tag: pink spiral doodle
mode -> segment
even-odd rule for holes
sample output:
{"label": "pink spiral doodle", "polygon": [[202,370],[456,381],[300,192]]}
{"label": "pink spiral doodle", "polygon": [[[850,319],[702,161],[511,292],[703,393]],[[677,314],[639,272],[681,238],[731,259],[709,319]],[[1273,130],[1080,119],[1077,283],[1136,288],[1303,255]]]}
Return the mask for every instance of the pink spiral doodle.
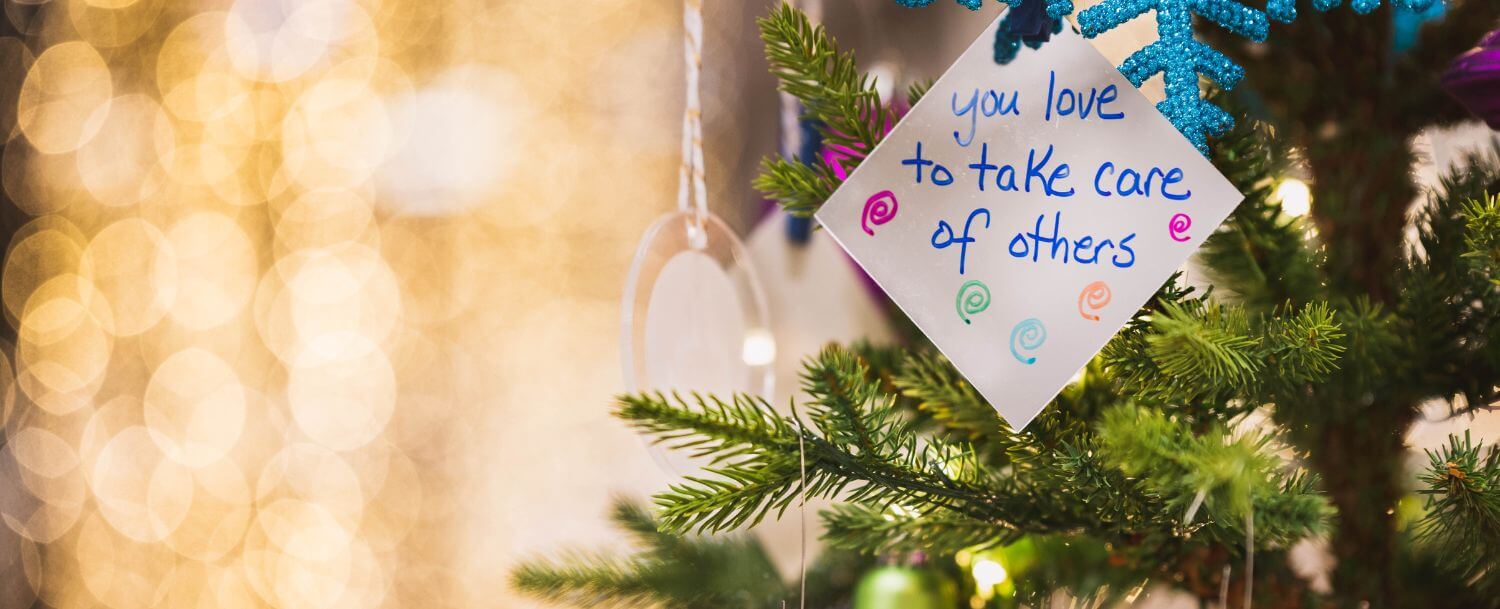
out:
{"label": "pink spiral doodle", "polygon": [[1101,317],[1089,311],[1097,311],[1108,305],[1112,297],[1112,292],[1108,284],[1103,281],[1096,281],[1087,285],[1080,294],[1078,301],[1078,310],[1084,319],[1099,321]]}
{"label": "pink spiral doodle", "polygon": [[1169,234],[1174,241],[1185,242],[1192,238],[1184,233],[1192,226],[1192,219],[1187,214],[1177,213],[1169,220]]}
{"label": "pink spiral doodle", "polygon": [[892,191],[886,190],[875,194],[868,199],[862,211],[862,228],[868,234],[873,236],[874,232],[870,225],[882,225],[894,218],[898,210],[898,203]]}

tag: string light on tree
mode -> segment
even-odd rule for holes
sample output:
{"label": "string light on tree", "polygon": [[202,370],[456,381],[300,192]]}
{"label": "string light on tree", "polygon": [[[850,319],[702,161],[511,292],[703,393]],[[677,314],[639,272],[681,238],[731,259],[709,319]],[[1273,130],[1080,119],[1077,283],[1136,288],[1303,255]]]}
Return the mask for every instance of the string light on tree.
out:
{"label": "string light on tree", "polygon": [[1278,185],[1275,196],[1283,212],[1293,217],[1305,216],[1309,211],[1311,203],[1311,191],[1309,186],[1301,180],[1294,178],[1287,178]]}

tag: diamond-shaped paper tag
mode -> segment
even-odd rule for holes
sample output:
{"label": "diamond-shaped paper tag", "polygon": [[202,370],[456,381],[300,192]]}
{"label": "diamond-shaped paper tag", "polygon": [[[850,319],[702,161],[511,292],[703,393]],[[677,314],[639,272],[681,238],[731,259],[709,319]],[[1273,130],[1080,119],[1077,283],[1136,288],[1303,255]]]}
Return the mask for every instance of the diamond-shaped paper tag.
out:
{"label": "diamond-shaped paper tag", "polygon": [[991,56],[997,18],[822,207],[816,217],[1014,428],[1024,428],[1243,199],[1241,194],[1090,44],[1067,28],[1039,49],[1023,51],[1010,65],[997,65]]}

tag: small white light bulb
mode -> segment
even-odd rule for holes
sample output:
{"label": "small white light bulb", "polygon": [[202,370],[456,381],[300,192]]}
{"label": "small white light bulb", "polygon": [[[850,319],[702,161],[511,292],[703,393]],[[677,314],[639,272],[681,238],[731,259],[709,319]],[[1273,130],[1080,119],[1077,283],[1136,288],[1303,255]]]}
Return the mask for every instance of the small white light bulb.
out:
{"label": "small white light bulb", "polygon": [[1283,211],[1290,216],[1299,217],[1307,214],[1310,209],[1311,194],[1309,186],[1301,180],[1293,178],[1288,178],[1279,184],[1276,191],[1276,196]]}
{"label": "small white light bulb", "polygon": [[765,366],[774,362],[776,354],[776,346],[774,338],[767,329],[754,329],[746,333],[742,350],[742,359],[748,366]]}

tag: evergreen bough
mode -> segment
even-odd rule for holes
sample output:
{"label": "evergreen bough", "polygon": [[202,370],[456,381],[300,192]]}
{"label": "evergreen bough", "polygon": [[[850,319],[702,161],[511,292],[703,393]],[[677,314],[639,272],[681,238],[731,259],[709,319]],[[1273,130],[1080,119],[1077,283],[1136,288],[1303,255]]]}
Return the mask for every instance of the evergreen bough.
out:
{"label": "evergreen bough", "polygon": [[[1415,214],[1416,244],[1402,247],[1413,186],[1406,171],[1412,157],[1407,142],[1390,136],[1455,118],[1451,103],[1438,103],[1425,88],[1350,71],[1303,79],[1292,54],[1314,46],[1339,65],[1355,65],[1349,50],[1386,49],[1383,37],[1352,36],[1347,15],[1329,14],[1300,19],[1284,44],[1245,61],[1283,60],[1294,70],[1252,70],[1285,79],[1248,84],[1290,133],[1278,133],[1261,120],[1241,120],[1217,141],[1210,158],[1247,198],[1197,254],[1215,289],[1201,295],[1171,279],[1025,431],[1012,430],[946,360],[917,336],[903,346],[830,346],[805,361],[802,382],[806,396],[786,416],[755,396],[622,395],[615,414],[658,442],[705,457],[711,465],[655,497],[662,540],[744,528],[796,505],[804,494],[841,502],[823,513],[826,541],[839,550],[947,555],[1031,539],[1048,567],[1017,581],[1019,598],[1039,602],[1058,589],[1083,597],[1114,596],[1150,582],[1181,588],[1208,602],[1219,598],[1224,575],[1243,563],[1249,524],[1254,527],[1254,599],[1258,606],[1500,607],[1500,450],[1453,436],[1418,476],[1405,471],[1403,438],[1423,403],[1440,399],[1455,415],[1500,404],[1500,164],[1494,154],[1475,154],[1444,179]],[[773,71],[831,143],[855,152],[842,169],[850,170],[878,143],[890,113],[852,57],[798,12],[783,5],[759,23]],[[1402,74],[1431,69],[1496,21],[1500,7],[1471,0],[1451,5],[1451,26],[1428,26],[1421,45],[1390,62]],[[771,158],[755,186],[793,215],[811,216],[840,183],[831,168]],[[651,563],[583,563],[597,568],[522,571],[522,587],[564,600],[569,590],[614,590],[616,598],[638,598],[628,583],[653,572]],[[1338,564],[1333,595],[1314,594],[1287,566],[1285,551],[1293,542],[1328,533]],[[1307,220],[1283,214],[1274,193],[1291,162],[1302,160],[1312,167],[1314,206]],[[1396,504],[1413,486],[1424,502],[1414,521],[1403,520]],[[1386,106],[1360,115],[1375,100],[1349,97],[1372,87],[1390,93]],[[1364,119],[1343,121],[1317,109],[1343,102]],[[1214,101],[1245,117],[1244,99],[1217,95]],[[1230,598],[1239,603],[1243,573],[1233,570]],[[1080,547],[1098,551],[1092,560],[1075,560]],[[639,598],[683,600],[659,590]],[[913,104],[928,88],[918,84],[908,93]],[[1241,424],[1251,416],[1269,419],[1259,427]]]}

